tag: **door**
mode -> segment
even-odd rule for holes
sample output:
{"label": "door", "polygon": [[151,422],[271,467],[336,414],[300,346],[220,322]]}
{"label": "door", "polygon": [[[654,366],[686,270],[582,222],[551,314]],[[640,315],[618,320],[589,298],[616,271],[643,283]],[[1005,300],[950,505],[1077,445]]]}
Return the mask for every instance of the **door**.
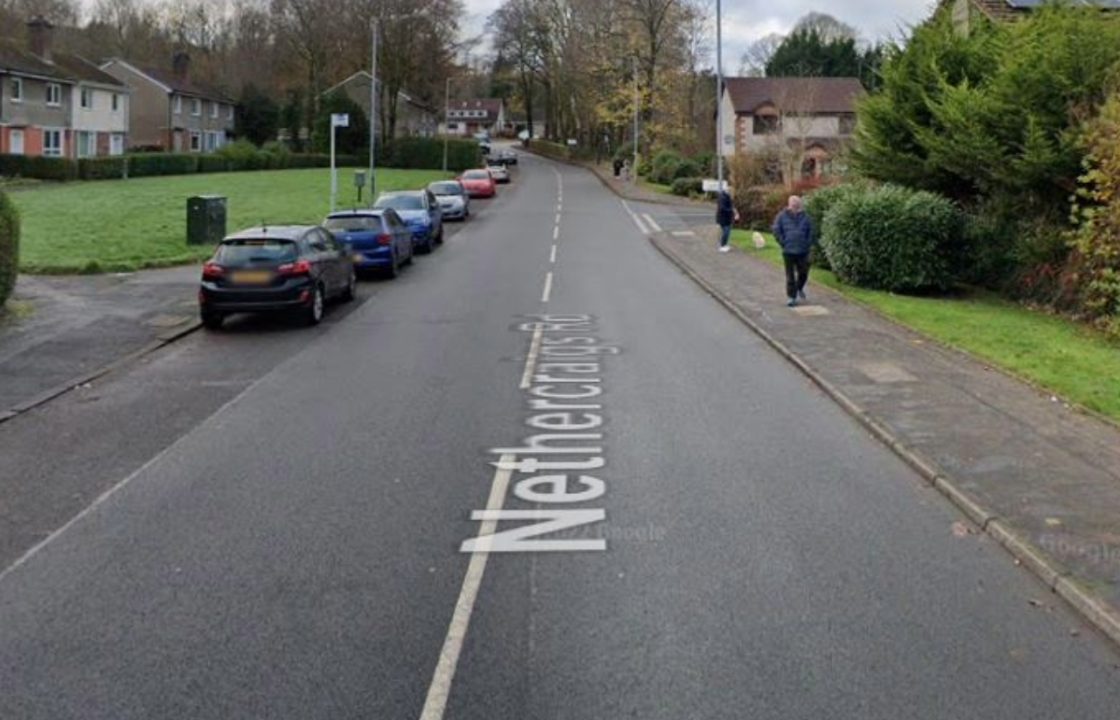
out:
{"label": "door", "polygon": [[24,131],[21,129],[12,129],[10,132],[10,153],[14,155],[23,155],[25,151],[24,148]]}
{"label": "door", "polygon": [[110,154],[115,156],[124,154],[124,138],[122,134],[111,134],[110,141]]}

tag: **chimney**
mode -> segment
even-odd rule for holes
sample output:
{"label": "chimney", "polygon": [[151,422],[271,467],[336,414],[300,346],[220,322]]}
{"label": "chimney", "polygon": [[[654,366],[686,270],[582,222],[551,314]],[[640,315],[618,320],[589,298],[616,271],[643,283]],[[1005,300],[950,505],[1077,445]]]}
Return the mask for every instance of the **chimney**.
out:
{"label": "chimney", "polygon": [[53,34],[53,25],[42,16],[35,16],[27,23],[28,33],[28,43],[30,52],[47,62],[52,62],[51,54]]}
{"label": "chimney", "polygon": [[189,54],[183,51],[177,51],[172,58],[172,69],[173,75],[178,82],[185,82],[188,80],[190,60]]}

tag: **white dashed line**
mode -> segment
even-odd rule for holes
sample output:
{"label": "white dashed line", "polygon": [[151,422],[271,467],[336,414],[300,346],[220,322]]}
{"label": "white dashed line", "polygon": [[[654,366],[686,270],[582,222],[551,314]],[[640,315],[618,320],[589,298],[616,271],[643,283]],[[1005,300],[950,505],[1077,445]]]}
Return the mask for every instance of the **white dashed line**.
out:
{"label": "white dashed line", "polygon": [[541,302],[549,302],[552,286],[553,274],[550,270],[546,276],[544,288],[542,293]]}
{"label": "white dashed line", "polygon": [[621,202],[624,208],[638,227],[640,231],[643,235],[649,235],[649,229],[644,224],[640,217],[631,209],[627,201],[623,200]]}
{"label": "white dashed line", "polygon": [[539,355],[543,332],[539,325],[534,331],[526,361],[524,370],[519,387],[523,390],[529,389],[532,385],[532,377],[535,371],[537,360]]}
{"label": "white dashed line", "polygon": [[553,240],[555,241],[559,239],[560,227],[555,225],[553,235]]}
{"label": "white dashed line", "polygon": [[550,255],[550,263],[555,263],[557,254],[557,246],[552,244]]}
{"label": "white dashed line", "polygon": [[661,233],[662,229],[656,222],[649,213],[644,213],[644,217],[648,224],[653,230]]}

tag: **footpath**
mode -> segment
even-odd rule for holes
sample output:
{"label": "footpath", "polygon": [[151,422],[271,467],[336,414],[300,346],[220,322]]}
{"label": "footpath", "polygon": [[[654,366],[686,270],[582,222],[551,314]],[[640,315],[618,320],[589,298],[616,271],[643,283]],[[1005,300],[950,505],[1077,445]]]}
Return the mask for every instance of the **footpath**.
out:
{"label": "footpath", "polygon": [[79,276],[20,276],[9,308],[0,314],[0,423],[107,372],[117,364],[141,356],[196,329],[198,268],[192,266],[115,275]]}
{"label": "footpath", "polygon": [[[716,252],[715,226],[691,238],[655,233],[650,240],[664,254],[795,365],[971,519],[946,530],[963,536],[985,532],[1104,634],[1120,645],[1120,428],[1071,408],[1060,401],[963,353],[939,345],[826,288],[810,283],[807,303],[792,309],[785,306],[783,270],[745,251]],[[1023,600],[1044,610],[1056,600],[1041,596]]]}

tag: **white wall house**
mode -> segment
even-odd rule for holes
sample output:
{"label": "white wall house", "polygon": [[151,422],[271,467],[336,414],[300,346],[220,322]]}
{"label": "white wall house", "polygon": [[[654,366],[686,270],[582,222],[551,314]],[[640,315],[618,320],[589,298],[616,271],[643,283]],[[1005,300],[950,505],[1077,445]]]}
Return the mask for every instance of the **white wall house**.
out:
{"label": "white wall house", "polygon": [[126,151],[129,122],[129,93],[119,86],[108,86],[82,81],[74,89],[74,101],[71,106],[71,125],[74,131],[75,157],[91,157],[101,155],[120,155]]}

